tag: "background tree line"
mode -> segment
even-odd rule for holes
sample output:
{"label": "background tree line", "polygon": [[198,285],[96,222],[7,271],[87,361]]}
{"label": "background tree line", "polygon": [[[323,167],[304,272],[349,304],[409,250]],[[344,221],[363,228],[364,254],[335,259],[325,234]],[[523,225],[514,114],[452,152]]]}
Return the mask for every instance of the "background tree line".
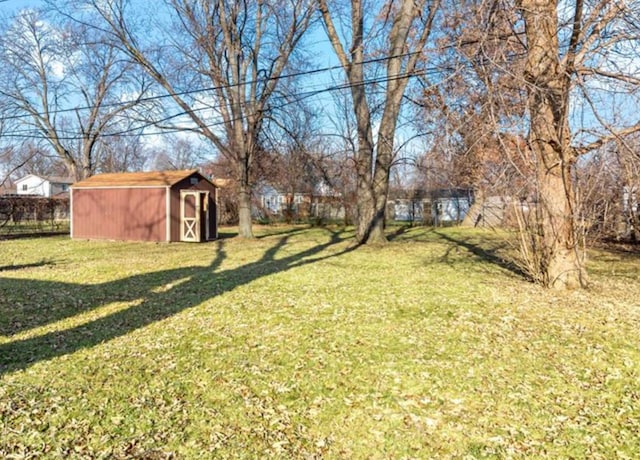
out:
{"label": "background tree line", "polygon": [[[383,242],[386,204],[392,180],[406,187],[474,187],[478,204],[495,195],[509,198],[519,226],[521,262],[533,279],[549,287],[568,288],[587,285],[584,249],[587,235],[620,233],[620,223],[611,218],[615,202],[625,213],[625,233],[637,236],[638,114],[638,1],[583,0],[539,2],[532,0],[390,0],[277,0],[239,1],[167,0],[157,4],[119,0],[50,0],[39,9],[24,10],[3,18],[0,54],[0,103],[4,176],[18,169],[69,173],[80,179],[98,172],[188,167],[207,164],[210,170],[232,179],[241,237],[251,237],[251,194],[259,180],[268,180],[288,190],[322,181],[349,198],[359,244]],[[318,53],[333,53],[335,65],[322,66]]]}

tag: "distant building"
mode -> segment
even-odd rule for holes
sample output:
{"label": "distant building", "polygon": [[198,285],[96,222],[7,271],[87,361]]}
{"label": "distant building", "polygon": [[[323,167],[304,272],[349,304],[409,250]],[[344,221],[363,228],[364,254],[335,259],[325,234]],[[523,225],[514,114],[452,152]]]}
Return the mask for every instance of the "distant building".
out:
{"label": "distant building", "polygon": [[344,201],[343,195],[337,190],[325,181],[322,181],[314,187],[311,206],[311,216],[319,221],[333,221],[344,220],[347,216],[347,212]]}
{"label": "distant building", "polygon": [[457,224],[462,222],[474,201],[474,191],[470,189],[454,188],[452,189],[440,189],[431,191],[431,210],[433,225],[438,226],[453,224]]}
{"label": "distant building", "polygon": [[288,211],[296,213],[300,211],[302,207],[308,207],[311,201],[311,194],[298,192],[290,193],[283,192],[268,184],[266,184],[258,188],[257,194],[259,199],[259,204],[261,209],[266,212],[273,215],[280,215]]}
{"label": "distant building", "polygon": [[402,222],[418,222],[427,225],[439,226],[460,223],[465,217],[474,201],[474,194],[472,189],[452,188],[450,189],[418,190],[407,192],[397,191],[391,195],[388,204],[388,213],[394,220]]}
{"label": "distant building", "polygon": [[345,214],[344,207],[341,203],[341,194],[325,183],[318,184],[309,192],[296,191],[292,193],[284,192],[272,185],[265,183],[256,188],[256,217],[263,217],[274,216],[294,218],[321,218],[331,220],[343,219]]}
{"label": "distant building", "polygon": [[70,187],[75,181],[74,179],[67,177],[39,176],[34,174],[30,174],[15,181],[16,193],[19,195],[24,195],[48,197],[55,197],[55,196],[68,193]]}

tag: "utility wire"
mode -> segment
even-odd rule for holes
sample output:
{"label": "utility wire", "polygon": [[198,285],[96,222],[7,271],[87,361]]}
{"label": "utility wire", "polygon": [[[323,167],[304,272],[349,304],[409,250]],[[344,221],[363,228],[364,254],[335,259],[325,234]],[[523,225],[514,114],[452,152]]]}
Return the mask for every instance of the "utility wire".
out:
{"label": "utility wire", "polygon": [[[278,110],[290,105],[298,103],[315,96],[326,93],[349,89],[353,87],[380,84],[411,77],[425,76],[430,74],[435,75],[441,73],[443,69],[434,67],[408,73],[404,72],[394,75],[368,79],[357,83],[347,83],[325,87],[315,90],[311,90],[296,94],[293,98],[278,105],[274,105],[267,107],[266,111],[271,111]],[[179,117],[186,116],[191,112],[199,112],[207,110],[215,111],[221,107],[220,105],[210,105],[202,107],[196,108],[189,111],[184,111],[170,115],[160,120],[156,120],[150,121],[138,126],[117,132],[103,133],[100,137],[113,137],[130,135],[141,136],[148,136],[157,135],[174,132],[187,131],[199,132],[197,128],[177,128],[164,129],[157,132],[144,133],[138,132],[144,129]],[[47,137],[40,134],[33,134],[13,132],[4,134],[3,137],[9,137],[39,139]],[[246,118],[247,114],[242,116],[227,120],[222,120],[207,124],[207,128],[211,128],[223,125],[230,122],[239,121]],[[82,135],[75,134],[68,136],[57,136],[61,140],[82,140]],[[375,61],[389,59],[389,57],[376,59]],[[168,94],[161,97],[170,97]],[[206,89],[196,91],[207,91]]]}
{"label": "utility wire", "polygon": [[[203,88],[181,91],[170,94],[163,94],[153,96],[141,97],[131,100],[102,104],[99,106],[104,108],[115,107],[120,107],[134,103],[139,104],[180,96],[210,92],[227,89],[231,89],[256,84],[262,84],[283,79],[300,77],[342,69],[344,69],[340,64],[331,66],[286,74],[275,77],[259,78],[240,83],[227,84]],[[420,54],[425,51],[416,51],[395,55],[369,59],[352,65],[364,65],[383,62],[391,59],[409,57],[416,54]],[[46,113],[50,114],[56,114],[95,109],[96,105],[87,105],[70,108],[51,110]],[[31,113],[4,117],[4,120],[18,119],[32,117]],[[1,90],[0,93],[7,94]],[[41,112],[37,115],[44,115]]]}

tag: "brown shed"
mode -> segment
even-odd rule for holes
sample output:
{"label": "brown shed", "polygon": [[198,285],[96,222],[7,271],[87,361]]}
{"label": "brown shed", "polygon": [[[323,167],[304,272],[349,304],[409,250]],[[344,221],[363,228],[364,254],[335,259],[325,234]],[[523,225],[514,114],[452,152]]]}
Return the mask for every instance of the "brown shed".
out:
{"label": "brown shed", "polygon": [[177,241],[200,242],[217,238],[217,204],[216,186],[196,170],[100,174],[71,185],[71,238],[149,241]]}

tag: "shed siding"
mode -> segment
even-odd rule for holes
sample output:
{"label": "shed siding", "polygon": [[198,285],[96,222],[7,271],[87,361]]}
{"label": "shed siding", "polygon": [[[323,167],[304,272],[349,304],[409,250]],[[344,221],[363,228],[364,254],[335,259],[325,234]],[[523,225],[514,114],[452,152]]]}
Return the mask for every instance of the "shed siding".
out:
{"label": "shed siding", "polygon": [[73,201],[72,222],[74,238],[127,240],[148,241],[166,241],[166,187],[153,188],[73,189]]}

